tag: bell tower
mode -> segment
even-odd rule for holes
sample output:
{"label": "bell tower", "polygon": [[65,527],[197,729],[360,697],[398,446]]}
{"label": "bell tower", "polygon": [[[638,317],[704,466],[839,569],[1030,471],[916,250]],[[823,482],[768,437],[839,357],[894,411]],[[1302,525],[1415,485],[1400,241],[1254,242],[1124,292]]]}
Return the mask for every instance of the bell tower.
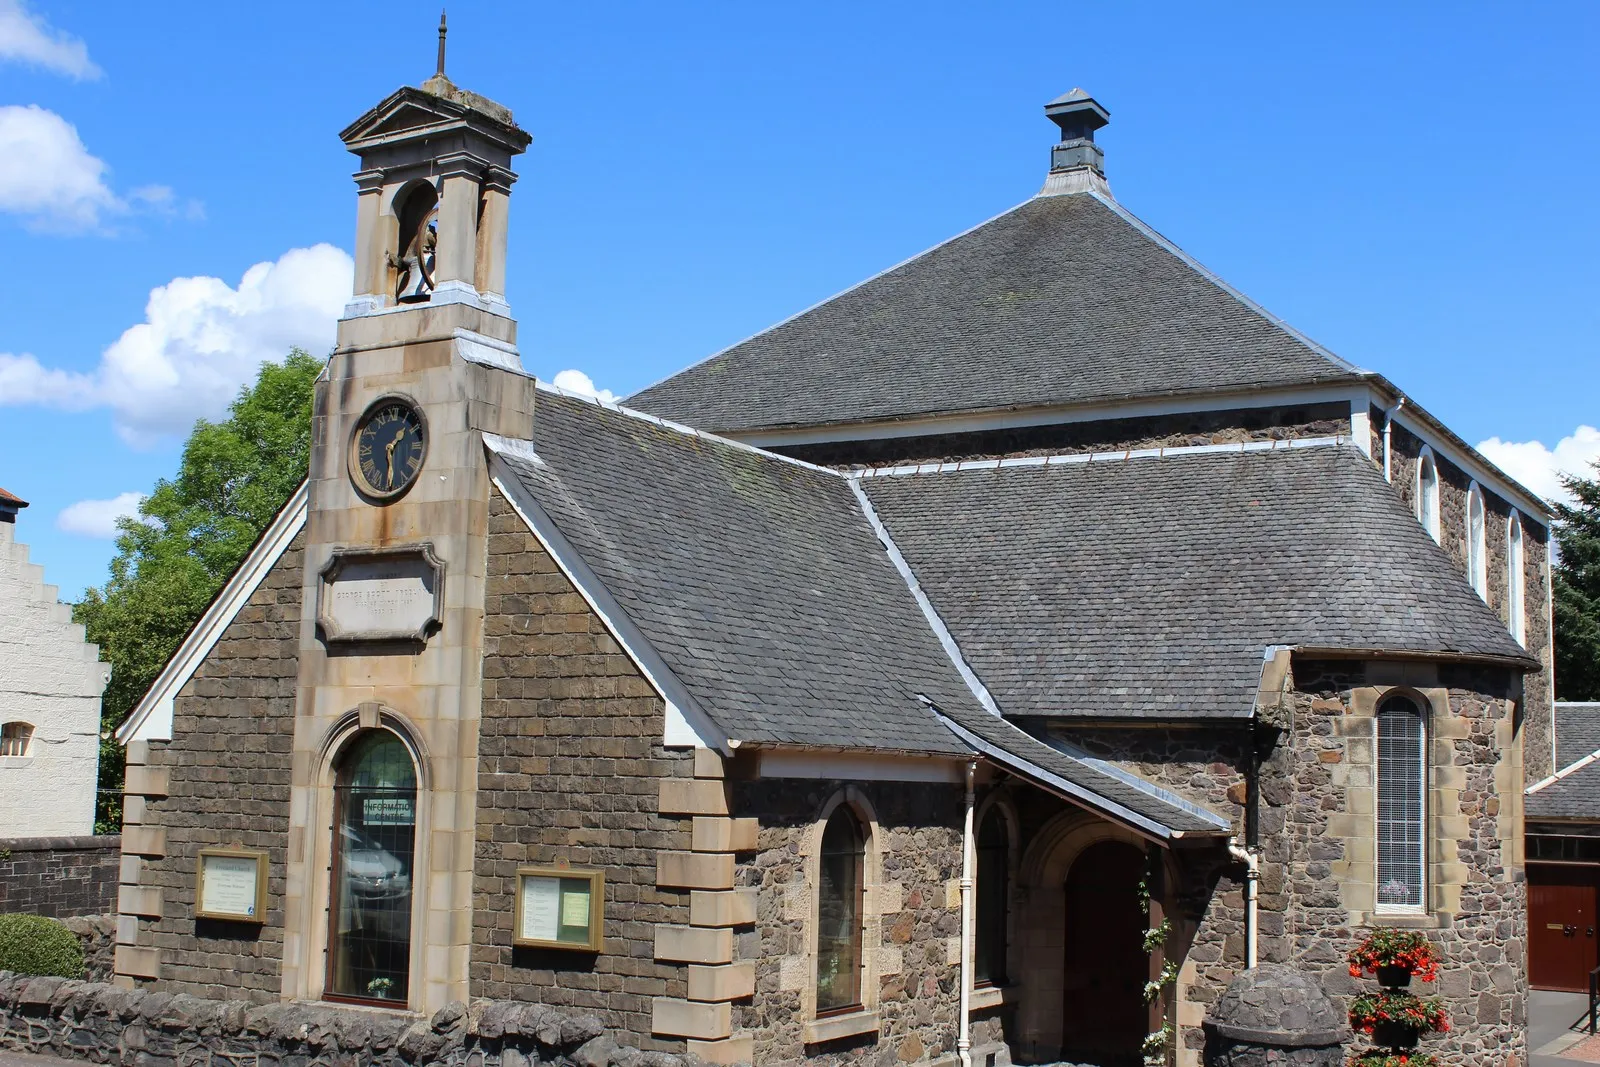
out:
{"label": "bell tower", "polygon": [[[282,994],[286,999],[347,999],[425,1012],[468,998],[489,502],[492,489],[483,442],[486,432],[524,440],[531,435],[535,390],[516,349],[516,325],[504,296],[511,162],[531,141],[505,107],[453,84],[444,73],[442,20],[438,69],[419,87],[401,87],[342,132],[343,143],[358,157],[355,291],[338,325],[336,347],[315,393],[304,556],[288,854],[285,871]],[[381,916],[355,870],[362,863],[382,865],[388,894]]]}
{"label": "bell tower", "polygon": [[345,311],[348,319],[410,305],[457,303],[509,318],[504,296],[509,196],[516,176],[510,168],[511,159],[524,151],[532,138],[514,123],[509,109],[453,84],[444,73],[445,26],[441,17],[438,70],[420,86],[399,89],[344,130],[340,138],[362,163],[354,178],[359,189],[354,298]]}

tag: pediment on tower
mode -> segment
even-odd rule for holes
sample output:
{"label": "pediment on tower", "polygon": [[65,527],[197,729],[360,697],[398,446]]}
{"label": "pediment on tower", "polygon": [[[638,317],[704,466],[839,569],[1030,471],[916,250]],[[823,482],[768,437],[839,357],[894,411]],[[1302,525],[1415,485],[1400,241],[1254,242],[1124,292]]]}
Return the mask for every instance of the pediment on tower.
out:
{"label": "pediment on tower", "polygon": [[473,131],[515,153],[523,150],[532,137],[514,124],[510,110],[478,94],[458,88],[440,75],[424,83],[423,87],[402,87],[360,117],[339,135],[349,149],[359,152],[376,147],[460,131]]}

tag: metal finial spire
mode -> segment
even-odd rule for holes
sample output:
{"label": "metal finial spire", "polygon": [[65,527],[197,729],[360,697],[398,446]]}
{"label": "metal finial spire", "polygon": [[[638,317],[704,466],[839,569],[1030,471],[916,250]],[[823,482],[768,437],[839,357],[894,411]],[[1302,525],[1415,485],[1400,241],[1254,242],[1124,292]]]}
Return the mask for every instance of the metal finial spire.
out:
{"label": "metal finial spire", "polygon": [[445,74],[445,54],[447,29],[445,13],[442,9],[439,27],[439,38],[436,75],[442,78]]}

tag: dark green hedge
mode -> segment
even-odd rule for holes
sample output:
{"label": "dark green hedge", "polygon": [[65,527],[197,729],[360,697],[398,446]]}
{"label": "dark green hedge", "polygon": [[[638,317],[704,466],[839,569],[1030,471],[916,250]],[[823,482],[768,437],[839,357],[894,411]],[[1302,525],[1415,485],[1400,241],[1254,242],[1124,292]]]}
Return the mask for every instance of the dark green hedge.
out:
{"label": "dark green hedge", "polygon": [[0,971],[11,971],[22,975],[53,976],[78,979],[84,976],[84,959],[79,939],[61,923],[53,919],[25,914],[0,914]]}

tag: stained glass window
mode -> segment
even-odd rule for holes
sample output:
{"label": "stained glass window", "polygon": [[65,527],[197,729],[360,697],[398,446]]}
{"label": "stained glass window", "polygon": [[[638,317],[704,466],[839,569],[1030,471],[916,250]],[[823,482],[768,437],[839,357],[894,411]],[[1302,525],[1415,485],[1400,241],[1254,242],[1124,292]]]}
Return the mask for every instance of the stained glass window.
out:
{"label": "stained glass window", "polygon": [[1421,710],[1412,699],[1396,695],[1384,701],[1377,713],[1377,902],[1380,907],[1418,908],[1423,904],[1425,839],[1425,725]]}
{"label": "stained glass window", "polygon": [[818,932],[816,996],[818,1013],[850,1009],[860,1004],[861,990],[865,839],[859,822],[847,807],[840,805],[829,818],[822,837],[818,894]]}
{"label": "stained glass window", "polygon": [[336,829],[334,848],[328,991],[333,996],[404,1004],[408,999],[413,868],[417,795],[415,766],[405,745],[392,733],[376,729],[358,736],[340,762],[335,785]]}
{"label": "stained glass window", "polygon": [[986,816],[977,839],[976,874],[976,921],[974,955],[975,976],[978,982],[1004,986],[1007,981],[1007,918],[1009,895],[1009,836],[1005,818],[999,808],[993,808]]}

